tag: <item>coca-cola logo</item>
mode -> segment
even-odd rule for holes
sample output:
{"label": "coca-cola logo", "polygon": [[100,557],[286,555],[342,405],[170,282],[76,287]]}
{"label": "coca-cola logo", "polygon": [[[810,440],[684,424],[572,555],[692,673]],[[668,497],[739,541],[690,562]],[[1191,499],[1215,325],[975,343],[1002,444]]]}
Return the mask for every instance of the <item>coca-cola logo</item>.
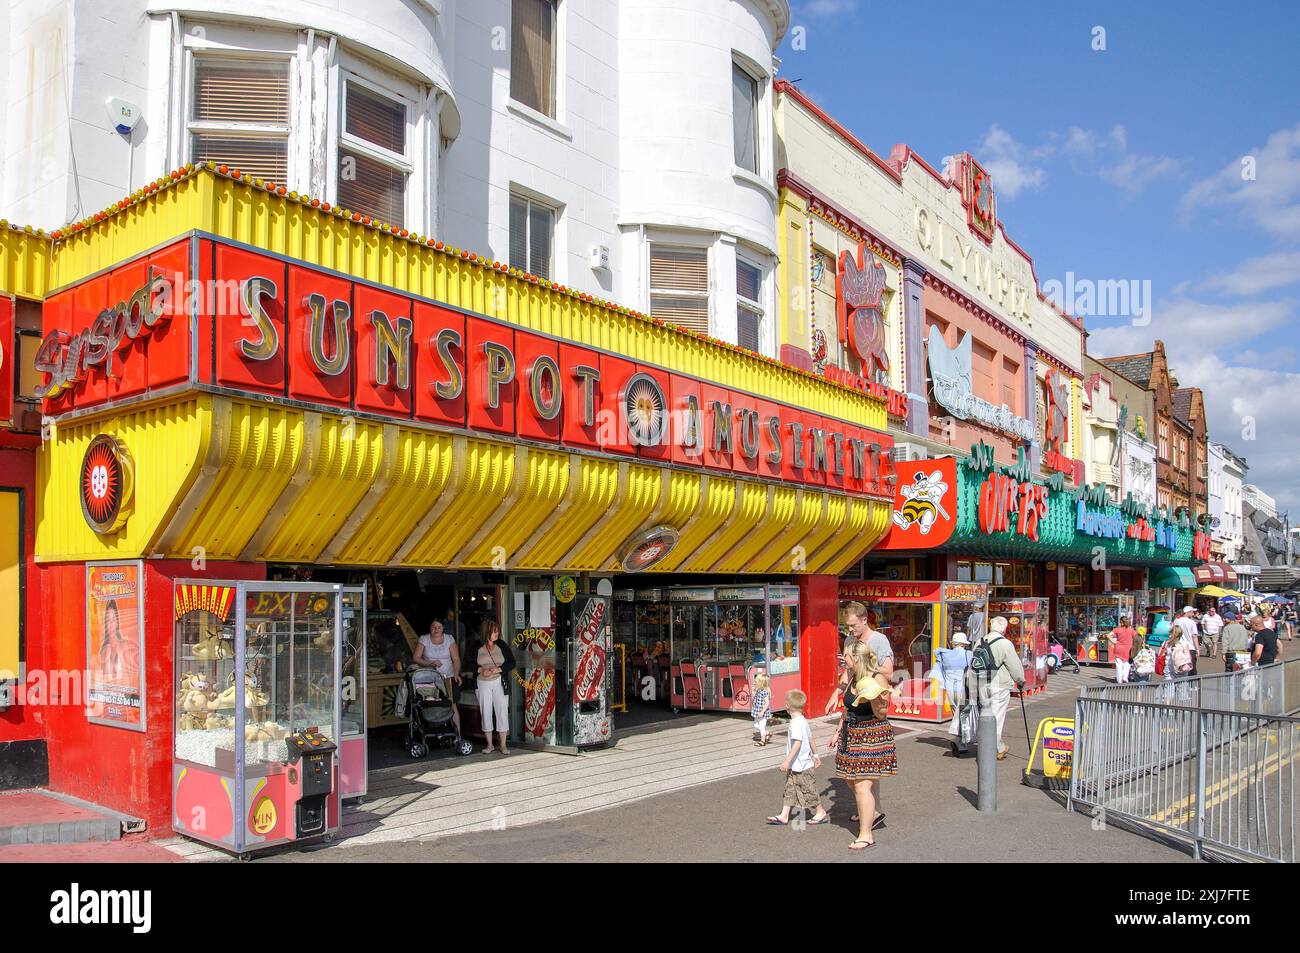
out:
{"label": "coca-cola logo", "polygon": [[605,654],[598,646],[592,645],[583,654],[579,661],[577,675],[575,682],[575,702],[593,702],[599,697],[601,680],[605,669]]}
{"label": "coca-cola logo", "polygon": [[575,633],[580,642],[584,645],[596,643],[605,614],[605,600],[601,598],[590,599],[583,608],[575,624]]}
{"label": "coca-cola logo", "polygon": [[544,735],[554,707],[554,675],[544,669],[537,669],[530,677],[525,690],[525,732],[539,739]]}

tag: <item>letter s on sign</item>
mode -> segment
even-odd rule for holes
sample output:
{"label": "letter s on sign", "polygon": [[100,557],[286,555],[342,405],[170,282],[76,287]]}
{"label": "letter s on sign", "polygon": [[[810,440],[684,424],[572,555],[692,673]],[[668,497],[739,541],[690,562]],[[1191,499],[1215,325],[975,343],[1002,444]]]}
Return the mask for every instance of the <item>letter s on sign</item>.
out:
{"label": "letter s on sign", "polygon": [[256,276],[245,280],[241,286],[241,302],[247,315],[257,327],[260,335],[257,341],[241,340],[239,345],[241,353],[248,359],[258,361],[270,360],[278,353],[280,345],[278,330],[268,315],[262,300],[264,298],[277,298],[278,290],[276,283],[272,279]]}

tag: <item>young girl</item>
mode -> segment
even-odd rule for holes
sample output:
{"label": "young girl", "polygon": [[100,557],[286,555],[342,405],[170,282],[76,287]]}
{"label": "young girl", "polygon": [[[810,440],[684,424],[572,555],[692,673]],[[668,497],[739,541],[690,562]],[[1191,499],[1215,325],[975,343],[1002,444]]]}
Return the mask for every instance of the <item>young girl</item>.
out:
{"label": "young girl", "polygon": [[760,672],[754,677],[754,688],[751,712],[754,722],[754,740],[755,746],[766,745],[770,740],[770,734],[767,729],[770,713],[770,681],[766,673]]}

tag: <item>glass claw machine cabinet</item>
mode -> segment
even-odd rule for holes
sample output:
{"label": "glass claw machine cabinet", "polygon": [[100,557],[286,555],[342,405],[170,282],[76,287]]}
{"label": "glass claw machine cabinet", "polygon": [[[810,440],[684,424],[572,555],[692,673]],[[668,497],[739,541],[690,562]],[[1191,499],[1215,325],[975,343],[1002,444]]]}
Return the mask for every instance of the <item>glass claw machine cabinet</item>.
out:
{"label": "glass claw machine cabinet", "polygon": [[1045,597],[1034,598],[1004,599],[990,602],[988,608],[990,618],[1001,616],[1007,619],[1006,637],[1016,646],[1025,675],[1024,693],[1030,694],[1045,690],[1049,672],[1047,663],[1049,626],[1049,600]]}
{"label": "glass claw machine cabinet", "polygon": [[[331,839],[341,826],[339,747],[342,731],[340,693],[345,602],[349,599],[344,586],[300,583],[177,581],[174,587],[174,750],[172,779],[173,829],[183,835],[242,856],[257,850],[317,838]],[[354,618],[345,628],[356,633]]]}
{"label": "glass claw machine cabinet", "polygon": [[[1139,608],[1136,594],[1117,592],[1088,595],[1063,595],[1058,597],[1057,612],[1057,632],[1081,664],[1109,664],[1113,661],[1107,636],[1116,628],[1120,617],[1127,616],[1135,627],[1144,621],[1134,613]],[[1143,596],[1141,610],[1145,614],[1146,600]]]}
{"label": "glass claw machine cabinet", "polygon": [[769,675],[772,711],[783,711],[786,691],[800,687],[798,587],[766,584],[740,587],[688,587],[664,589],[669,618],[669,645],[671,678],[670,703],[675,712],[704,710],[750,712],[754,678],[759,672]]}
{"label": "glass claw machine cabinet", "polygon": [[[887,636],[894,654],[894,668],[902,694],[890,700],[888,717],[934,723],[952,719],[953,701],[944,688],[937,667],[937,649],[951,647],[952,634],[959,631],[967,634],[972,645],[984,634],[987,616],[988,585],[984,583],[906,580],[843,580],[839,588],[842,624],[844,609],[855,602],[866,607],[868,625]],[[841,645],[849,633],[841,630]]]}

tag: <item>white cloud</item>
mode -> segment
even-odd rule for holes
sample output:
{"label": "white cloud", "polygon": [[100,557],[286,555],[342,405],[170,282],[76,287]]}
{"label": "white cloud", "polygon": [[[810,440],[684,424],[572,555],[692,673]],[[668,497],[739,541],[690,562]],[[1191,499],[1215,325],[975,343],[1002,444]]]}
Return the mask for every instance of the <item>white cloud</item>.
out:
{"label": "white cloud", "polygon": [[810,18],[819,18],[852,13],[856,11],[858,6],[858,0],[809,0],[797,7],[799,15]]}
{"label": "white cloud", "polygon": [[1233,271],[1214,275],[1200,283],[1198,287],[1208,290],[1218,290],[1231,295],[1248,296],[1275,289],[1288,287],[1300,283],[1300,250],[1274,253],[1247,259],[1239,264]]}
{"label": "white cloud", "polygon": [[1063,132],[1049,130],[1041,143],[1031,148],[1017,141],[1005,130],[994,123],[986,134],[978,156],[993,177],[995,187],[1006,197],[1013,197],[1022,190],[1042,188],[1048,175],[1042,164],[1051,159],[1067,160],[1076,174],[1095,175],[1131,194],[1136,194],[1154,181],[1182,174],[1182,162],[1172,157],[1129,153],[1127,131],[1121,123],[1101,132],[1071,125]]}
{"label": "white cloud", "polygon": [[[1278,498],[1280,506],[1300,508],[1300,473],[1293,462],[1300,443],[1300,414],[1295,413],[1296,395],[1300,393],[1300,374],[1278,369],[1291,356],[1274,347],[1300,317],[1294,300],[1218,305],[1182,298],[1159,302],[1148,326],[1125,325],[1091,330],[1087,349],[1094,357],[1148,352],[1157,338],[1164,341],[1170,365],[1181,386],[1197,386],[1204,392],[1210,437],[1246,457],[1251,467],[1248,479]],[[1243,346],[1257,338],[1254,351]],[[1251,425],[1256,439],[1244,439],[1250,432]]]}
{"label": "white cloud", "polygon": [[1181,169],[1181,163],[1177,160],[1169,157],[1128,154],[1115,163],[1102,167],[1098,173],[1102,179],[1128,192],[1135,194],[1157,179],[1177,176]]}
{"label": "white cloud", "polygon": [[1277,331],[1295,319],[1295,302],[1290,300],[1220,305],[1182,298],[1155,302],[1150,323],[1145,325],[1128,324],[1089,330],[1088,349],[1091,354],[1111,355],[1149,352],[1156,337],[1164,340],[1172,363],[1176,353],[1186,356],[1224,351],[1233,346],[1239,346],[1257,336]]}
{"label": "white cloud", "polygon": [[[1201,216],[1206,208],[1224,208],[1237,212],[1256,225],[1277,236],[1285,238],[1300,238],[1300,124],[1296,128],[1280,130],[1270,135],[1266,144],[1231,162],[1217,173],[1194,184],[1183,196],[1183,212],[1189,219]],[[1244,161],[1249,155],[1253,160],[1253,169]]]}
{"label": "white cloud", "polygon": [[977,157],[990,175],[995,191],[1000,197],[1013,198],[1025,189],[1041,189],[1046,180],[1046,170],[1027,162],[1023,146],[997,124],[993,124],[986,134]]}

